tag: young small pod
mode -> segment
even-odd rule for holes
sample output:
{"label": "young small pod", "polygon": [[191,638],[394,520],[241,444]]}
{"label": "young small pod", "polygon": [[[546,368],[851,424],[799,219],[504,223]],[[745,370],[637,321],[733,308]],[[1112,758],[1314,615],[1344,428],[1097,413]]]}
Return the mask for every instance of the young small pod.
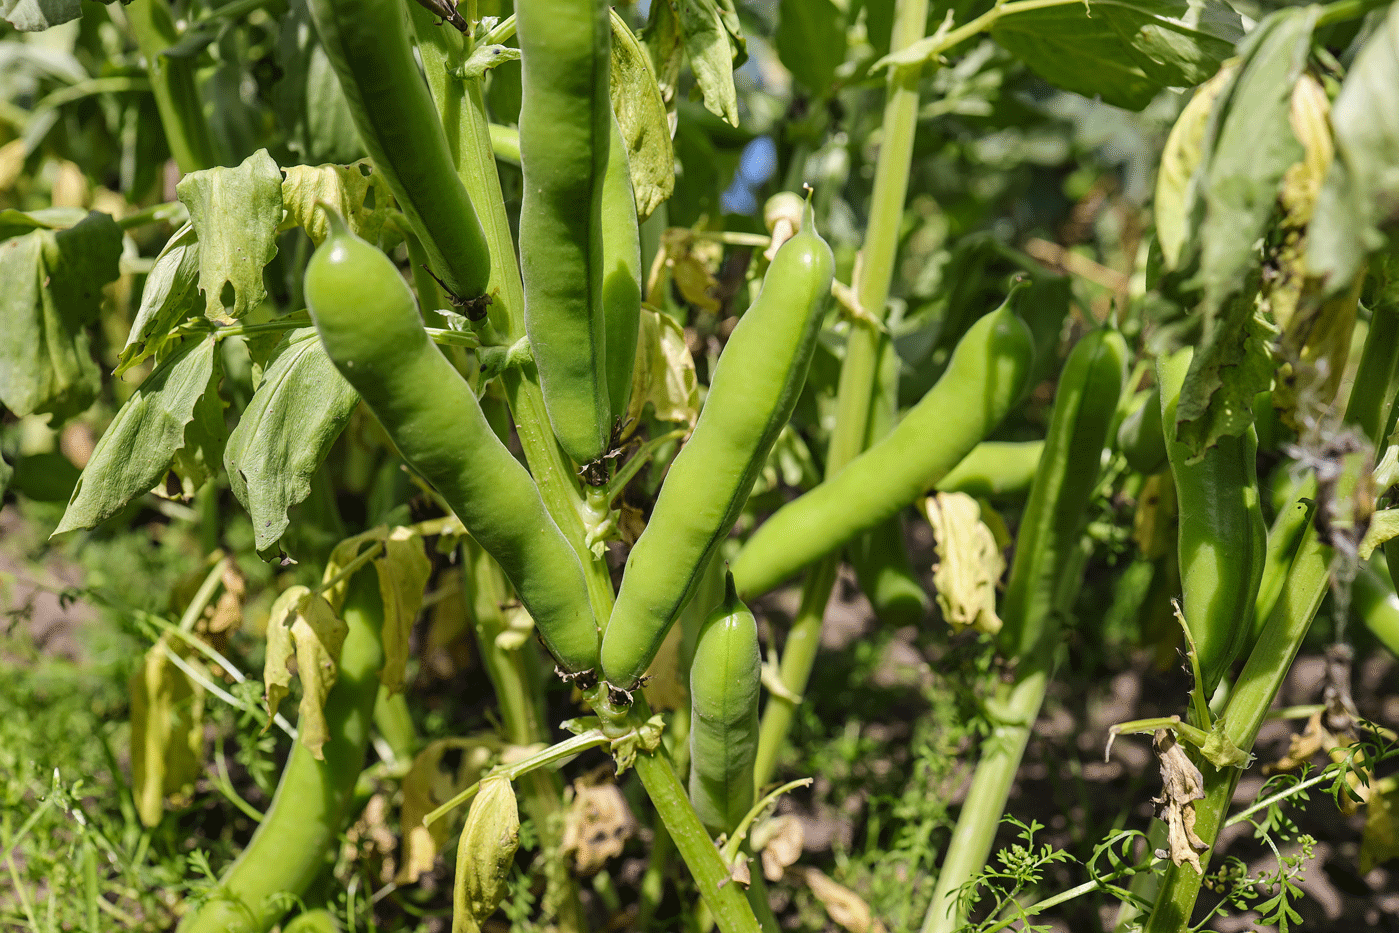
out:
{"label": "young small pod", "polygon": [[407,462],[433,485],[480,545],[496,559],[516,589],[546,645],[564,671],[577,673],[597,667],[598,636],[579,558],[546,509],[533,479],[493,432],[471,388],[427,336],[411,292],[388,256],[350,232],[339,217],[331,214],[331,233],[307,264],[304,295],[328,356],[373,412]]}
{"label": "young small pod", "polygon": [[689,788],[691,802],[707,830],[716,835],[731,832],[753,805],[761,666],[756,620],[746,606],[738,599],[731,574],[727,575],[725,599],[702,624],[690,672],[691,718],[691,764]]}
{"label": "young small pod", "polygon": [[1241,436],[1224,436],[1192,463],[1188,447],[1174,438],[1179,400],[1194,355],[1189,348],[1157,360],[1157,376],[1161,391],[1163,435],[1177,492],[1179,515],[1178,551],[1184,616],[1196,646],[1205,695],[1210,696],[1249,640],[1266,557],[1267,527],[1263,519],[1256,471],[1257,439],[1251,424]]}

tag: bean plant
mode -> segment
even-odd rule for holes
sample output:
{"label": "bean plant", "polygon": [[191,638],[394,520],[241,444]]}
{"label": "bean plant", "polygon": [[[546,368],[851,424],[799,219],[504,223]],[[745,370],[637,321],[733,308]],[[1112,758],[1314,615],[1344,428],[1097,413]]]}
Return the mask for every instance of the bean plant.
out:
{"label": "bean plant", "polygon": [[[132,831],[98,832],[58,776],[35,816],[2,826],[13,899],[0,906],[19,928],[121,925],[199,933],[348,929],[675,928],[741,933],[807,924],[810,899],[845,929],[1002,930],[1079,899],[1113,905],[1118,930],[1180,931],[1237,908],[1287,930],[1311,844],[1281,813],[1324,781],[1343,812],[1369,807],[1362,863],[1394,858],[1392,732],[1363,718],[1349,690],[1356,649],[1399,651],[1399,511],[1399,3],[1363,0],[1307,5],[1161,0],[658,0],[612,8],[599,0],[125,0],[5,2],[0,187],[2,488],[38,522],[53,501],[52,545],[82,554],[122,527],[187,540],[192,582],[142,609],[98,592],[142,644],[128,659],[130,743],[106,757]],[[942,823],[867,840],[912,853],[901,876],[831,880],[793,846],[791,806],[832,775],[801,764],[834,601],[857,588],[883,631],[913,631],[962,685],[962,701],[935,705],[918,728],[958,736],[966,793]],[[1012,790],[1050,694],[1109,650],[1157,658],[1176,688],[1156,717],[1113,724],[1105,744],[1151,741],[1155,819],[1091,841],[1082,883],[1053,892],[1045,878],[1076,860],[1018,817]],[[1134,129],[1134,165],[1138,229],[1066,233],[1085,204],[1115,196],[1046,158],[997,173],[985,153],[1019,144],[1052,107]],[[1325,695],[1277,769],[1326,753],[1324,769],[1237,804],[1236,790],[1299,650],[1325,643]],[[57,800],[83,865],[82,899],[62,908],[10,857]],[[1225,825],[1253,820],[1278,869],[1260,876],[1213,851]],[[471,664],[488,687],[418,689],[427,671]],[[360,863],[380,831],[397,846],[393,869],[375,878]],[[151,847],[178,861],[180,877],[143,875]],[[80,458],[29,440],[94,435]],[[904,815],[938,795],[909,774]],[[869,891],[904,884],[897,911]]]}

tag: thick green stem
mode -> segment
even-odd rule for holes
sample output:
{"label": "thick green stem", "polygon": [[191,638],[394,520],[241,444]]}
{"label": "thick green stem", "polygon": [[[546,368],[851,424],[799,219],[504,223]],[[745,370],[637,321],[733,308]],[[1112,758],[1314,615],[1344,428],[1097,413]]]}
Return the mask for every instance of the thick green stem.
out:
{"label": "thick green stem", "polygon": [[187,173],[220,165],[220,160],[195,82],[194,58],[170,58],[163,53],[179,40],[180,35],[165,0],[134,0],[124,7],[124,12],[140,51],[145,59],[152,90],[170,151],[182,173]]}
{"label": "thick green stem", "polygon": [[965,922],[966,911],[958,905],[958,889],[981,870],[989,856],[1014,779],[1044,698],[1049,678],[1049,669],[1037,666],[1024,672],[1013,685],[1003,688],[995,713],[998,720],[982,746],[972,785],[965,800],[922,927],[922,933],[950,933]]}
{"label": "thick green stem", "polygon": [[[857,290],[860,305],[871,319],[852,322],[838,387],[837,420],[828,449],[826,476],[832,477],[864,449],[881,343],[888,338],[874,322],[883,320],[895,262],[917,120],[921,68],[910,68],[890,73],[883,126],[883,140],[877,161],[874,186]],[[809,571],[799,613],[788,635],[780,667],[782,681],[788,692],[799,697],[806,689],[819,647],[822,622],[839,564],[839,553],[823,559]],[[771,695],[762,720],[755,773],[758,789],[770,781],[796,709],[791,700]],[[927,19],[928,0],[899,0],[890,48],[902,50],[923,37]]]}
{"label": "thick green stem", "polygon": [[[1328,589],[1331,549],[1319,541],[1315,528],[1309,527],[1301,544],[1282,593],[1240,675],[1223,716],[1227,738],[1244,751],[1250,750],[1259,730]],[[1155,907],[1145,929],[1146,933],[1174,933],[1187,925],[1199,893],[1203,876],[1190,867],[1173,867],[1168,871]],[[1195,803],[1195,831],[1201,840],[1213,847],[1240,772],[1236,769],[1215,770],[1205,766],[1206,798]],[[1212,849],[1201,857],[1202,869],[1207,870]]]}
{"label": "thick green stem", "polygon": [[637,756],[634,767],[677,849],[690,869],[698,890],[722,933],[759,933],[760,927],[740,885],[732,881],[718,850],[700,822],[670,764],[662,754],[643,753]]}

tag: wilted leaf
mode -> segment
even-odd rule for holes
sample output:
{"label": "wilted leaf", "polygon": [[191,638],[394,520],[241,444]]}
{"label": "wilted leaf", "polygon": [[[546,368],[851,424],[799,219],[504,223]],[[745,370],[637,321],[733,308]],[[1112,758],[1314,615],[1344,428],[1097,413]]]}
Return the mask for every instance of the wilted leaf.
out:
{"label": "wilted leaf", "polygon": [[[499,745],[493,736],[476,738],[452,738],[436,740],[418,753],[402,783],[403,800],[400,823],[403,832],[400,865],[395,881],[400,885],[415,883],[423,873],[432,870],[438,853],[448,838],[449,825],[447,820],[438,820],[430,826],[422,825],[423,817],[478,780]],[[450,750],[462,750],[461,763],[454,774],[441,768],[442,757]]]}
{"label": "wilted leaf", "polygon": [[1367,875],[1372,868],[1399,857],[1399,785],[1391,778],[1388,786],[1382,792],[1372,793],[1367,805],[1366,822],[1362,837],[1360,852],[1360,872]]}
{"label": "wilted leaf", "polygon": [[1383,25],[1373,34],[1357,56],[1332,107],[1331,124],[1335,138],[1336,154],[1323,185],[1309,232],[1308,263],[1312,273],[1322,279],[1330,294],[1342,291],[1362,272],[1366,253],[1380,248],[1385,241],[1382,229],[1399,219],[1399,128],[1399,6],[1391,5]]}
{"label": "wilted leaf", "polygon": [[[265,149],[260,149],[235,168],[217,168],[192,172],[180,181],[176,189],[179,200],[187,206],[199,245],[199,287],[205,298],[205,316],[213,322],[232,323],[266,299],[262,268],[277,254],[276,233],[282,219],[282,174]],[[226,308],[223,298],[225,286],[232,286],[234,304]]]}
{"label": "wilted leaf", "polygon": [[472,653],[472,621],[468,614],[460,573],[454,569],[439,576],[436,598],[430,610],[422,661],[439,679],[449,679],[469,666]]}
{"label": "wilted leaf", "polygon": [[934,583],[938,604],[946,621],[958,632],[969,626],[992,636],[1000,630],[1002,623],[995,610],[995,588],[1005,569],[1004,558],[992,531],[981,519],[980,507],[975,499],[963,493],[939,493],[923,501],[924,511],[932,527],[939,561],[934,570]]}
{"label": "wilted leaf", "polygon": [[137,313],[129,332],[126,344],[121,352],[115,374],[119,376],[163,347],[171,332],[192,310],[199,269],[199,255],[197,238],[192,223],[186,223],[165,244],[146,277]]}
{"label": "wilted leaf", "polygon": [[803,824],[798,816],[789,813],[774,817],[755,826],[750,837],[753,847],[760,851],[764,877],[771,882],[781,881],[787,869],[799,860],[804,849],[805,840]]}
{"label": "wilted leaf", "polygon": [[1152,799],[1156,806],[1156,816],[1168,824],[1168,851],[1158,851],[1158,857],[1170,857],[1177,867],[1190,862],[1197,874],[1201,872],[1199,854],[1210,848],[1194,832],[1196,817],[1194,802],[1204,798],[1203,777],[1187,755],[1172,731],[1158,728],[1154,735],[1153,748],[1161,768],[1163,784],[1162,796]]}
{"label": "wilted leaf", "polygon": [[1132,110],[1142,110],[1162,87],[1190,87],[1205,81],[1231,53],[1243,33],[1238,15],[1223,1],[1191,2],[1184,0],[1096,1],[1030,9],[1001,17],[992,28],[992,37],[1052,84],[1090,97],[1101,96],[1106,102]]}
{"label": "wilted leaf", "polygon": [[224,463],[234,495],[247,510],[253,522],[254,544],[260,553],[273,549],[288,527],[288,509],[309,497],[311,479],[351,416],[359,396],[334,367],[324,350],[314,327],[292,330],[285,338],[230,438],[224,452]]}
{"label": "wilted leaf", "polygon": [[[1133,539],[1146,559],[1153,560],[1164,555],[1176,546],[1175,523],[1178,509],[1174,479],[1169,472],[1164,471],[1147,478],[1137,498],[1133,532]],[[1147,404],[1155,402],[1154,395]]]}
{"label": "wilted leaf", "polygon": [[732,126],[738,127],[737,97],[733,79],[735,48],[715,0],[677,0],[679,29],[691,67],[701,91],[706,109],[725,120]]}
{"label": "wilted leaf", "polygon": [[294,652],[297,664],[297,673],[302,685],[302,696],[298,709],[297,733],[299,741],[319,760],[323,760],[322,746],[330,739],[324,716],[324,702],[338,675],[338,659],[348,628],[325,598],[302,586],[293,586],[284,591],[274,603],[267,626],[267,647],[263,678],[266,690],[269,724],[281,700],[287,694],[291,675],[287,666]]}
{"label": "wilted leaf", "polygon": [[409,638],[413,624],[421,607],[425,587],[433,566],[425,553],[421,537],[407,527],[396,527],[384,540],[384,554],[374,560],[384,611],[382,634],[385,662],[380,674],[380,682],[390,694],[401,692],[409,648]]}
{"label": "wilted leaf", "polygon": [[131,731],[132,792],[139,816],[146,827],[154,827],[161,821],[166,796],[189,787],[202,771],[204,691],[170,660],[168,652],[178,652],[185,658],[191,651],[183,642],[165,634],[146,652],[142,665],[132,674],[129,683]]}
{"label": "wilted leaf", "polygon": [[165,475],[177,450],[185,445],[186,428],[194,418],[197,404],[210,387],[215,371],[215,339],[211,336],[184,344],[144,380],[100,438],[54,534],[95,526],[123,509],[132,499],[149,491]]}
{"label": "wilted leaf", "polygon": [[483,779],[479,791],[473,800],[459,841],[453,901],[453,933],[466,933],[479,930],[481,923],[495,911],[506,891],[506,884],[519,842],[519,819],[515,795],[509,779],[502,775]]}
{"label": "wilted leaf", "polygon": [[1237,73],[1237,62],[1227,62],[1214,77],[1199,87],[1181,113],[1167,138],[1161,157],[1153,208],[1158,242],[1168,269],[1177,268],[1187,243],[1194,239],[1197,218],[1191,216],[1195,197],[1191,189],[1191,183],[1204,156],[1203,147],[1213,107],[1220,95]]}
{"label": "wilted leaf", "polygon": [[[614,9],[610,14],[612,30],[610,94],[612,108],[626,146],[638,219],[644,220],[673,193],[675,178],[675,161],[667,109],[647,52]],[[664,0],[655,5],[669,8]]]}
{"label": "wilted leaf", "polygon": [[582,875],[591,875],[600,870],[607,860],[621,854],[626,841],[637,830],[637,823],[619,787],[609,779],[597,784],[579,781],[573,785],[574,796],[565,817],[565,828],[561,847],[564,852],[573,852],[575,869]]}
{"label": "wilted leaf", "polygon": [[851,933],[884,933],[883,924],[876,920],[868,904],[854,892],[834,881],[817,869],[808,868],[802,870],[802,876],[815,897],[821,902],[831,920]]}
{"label": "wilted leaf", "polygon": [[297,165],[284,169],[285,179],[282,183],[282,201],[289,221],[304,228],[314,244],[320,245],[328,234],[328,221],[318,202],[324,201],[334,207],[355,234],[371,243],[376,243],[388,212],[391,196],[380,174],[371,171],[367,160],[351,165]]}
{"label": "wilted leaf", "polygon": [[[170,471],[178,482],[178,489],[174,490],[182,501],[189,501],[203,485],[216,475],[222,462],[228,434],[224,413],[226,406],[217,390],[222,377],[221,367],[215,366],[206,390],[195,405],[193,416],[185,429],[184,443],[173,455]],[[166,489],[158,485],[152,489],[158,495],[169,497]]]}
{"label": "wilted leaf", "polygon": [[0,242],[0,279],[6,286],[0,300],[0,403],[18,415],[52,411],[55,425],[90,406],[100,380],[83,327],[97,317],[103,286],[117,279],[122,234],[110,215],[94,212],[72,228],[60,230],[40,229]]}
{"label": "wilted leaf", "polygon": [[693,426],[698,416],[699,406],[698,381],[693,359],[685,341],[683,329],[676,321],[662,312],[642,306],[632,392],[626,418],[638,424],[647,403],[652,406],[657,420]]}

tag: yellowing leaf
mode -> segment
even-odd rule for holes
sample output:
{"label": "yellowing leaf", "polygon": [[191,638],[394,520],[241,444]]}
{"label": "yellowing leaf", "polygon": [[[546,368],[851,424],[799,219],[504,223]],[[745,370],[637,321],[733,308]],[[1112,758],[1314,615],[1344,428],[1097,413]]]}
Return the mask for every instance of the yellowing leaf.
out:
{"label": "yellowing leaf", "polygon": [[1362,836],[1360,856],[1360,872],[1367,875],[1372,868],[1399,857],[1399,785],[1394,778],[1389,778],[1375,787],[1367,804],[1366,824]]}
{"label": "yellowing leaf", "polygon": [[152,827],[160,822],[166,796],[190,786],[201,771],[204,691],[170,660],[169,651],[189,653],[188,647],[165,634],[146,652],[142,665],[133,674],[129,682],[131,729],[132,792],[139,816],[145,826]]}
{"label": "yellowing leaf", "polygon": [[646,50],[614,9],[610,17],[612,29],[611,60],[611,104],[623,139],[626,145],[638,218],[644,220],[673,193],[675,179],[675,165],[670,125],[665,102]]}
{"label": "yellowing leaf", "polygon": [[[328,233],[328,222],[318,202],[324,201],[336,209],[356,234],[370,242],[376,242],[388,211],[390,195],[380,175],[371,171],[369,162],[365,160],[351,165],[296,165],[285,168],[281,194],[288,222],[303,227],[315,245],[321,245]],[[373,207],[366,205],[366,197],[373,190]]]}
{"label": "yellowing leaf", "polygon": [[609,779],[595,785],[582,780],[573,785],[574,796],[567,812],[562,847],[563,851],[573,853],[576,870],[582,875],[591,875],[600,870],[607,860],[621,854],[627,839],[635,833],[638,824],[618,786]]}
{"label": "yellowing leaf", "polygon": [[1154,560],[1164,555],[1176,545],[1175,524],[1177,512],[1176,490],[1173,478],[1169,472],[1163,472],[1147,478],[1137,499],[1133,531],[1133,538],[1146,559]]}
{"label": "yellowing leaf", "polygon": [[1238,72],[1238,62],[1232,61],[1224,64],[1213,78],[1198,87],[1178,118],[1167,138],[1162,154],[1154,201],[1154,213],[1158,240],[1167,268],[1172,269],[1177,266],[1193,231],[1190,213],[1194,199],[1190,190],[1191,181],[1203,158],[1203,144],[1211,113],[1220,94]]}
{"label": "yellowing leaf", "polygon": [[425,554],[421,538],[407,527],[397,527],[384,540],[384,555],[373,561],[379,580],[384,612],[382,635],[386,663],[380,673],[380,681],[390,693],[401,692],[409,647],[409,638],[413,624],[421,607],[424,590],[431,572],[431,562]]}
{"label": "yellowing leaf", "polygon": [[[400,885],[415,883],[423,873],[432,870],[438,853],[449,835],[449,821],[439,819],[429,827],[422,825],[423,817],[477,780],[501,744],[492,734],[477,737],[440,739],[431,743],[416,756],[402,784],[403,798],[400,824],[403,829],[400,865],[395,881]],[[442,770],[441,762],[446,751],[462,749],[461,763],[455,774]]]}
{"label": "yellowing leaf", "polygon": [[267,630],[268,643],[264,668],[264,677],[269,723],[288,690],[291,675],[288,664],[294,652],[303,692],[298,711],[298,739],[318,759],[323,759],[322,747],[329,737],[324,716],[324,702],[338,675],[338,659],[348,628],[325,598],[299,585],[286,590],[274,603]]}
{"label": "yellowing leaf", "polygon": [[692,356],[685,341],[683,329],[673,318],[644,305],[640,317],[640,326],[633,380],[633,388],[626,418],[637,424],[648,402],[657,420],[693,426],[698,417],[699,407],[698,381]]}
{"label": "yellowing leaf", "polygon": [[969,626],[991,635],[997,633],[1003,624],[995,611],[995,587],[1005,569],[1005,563],[994,533],[981,518],[980,506],[974,498],[963,493],[939,493],[923,501],[923,508],[933,530],[939,561],[933,573],[938,605],[955,633]]}
{"label": "yellowing leaf", "polygon": [[875,919],[869,906],[859,895],[815,869],[806,869],[801,873],[811,891],[822,904],[831,920],[851,933],[883,933],[885,927]]}

